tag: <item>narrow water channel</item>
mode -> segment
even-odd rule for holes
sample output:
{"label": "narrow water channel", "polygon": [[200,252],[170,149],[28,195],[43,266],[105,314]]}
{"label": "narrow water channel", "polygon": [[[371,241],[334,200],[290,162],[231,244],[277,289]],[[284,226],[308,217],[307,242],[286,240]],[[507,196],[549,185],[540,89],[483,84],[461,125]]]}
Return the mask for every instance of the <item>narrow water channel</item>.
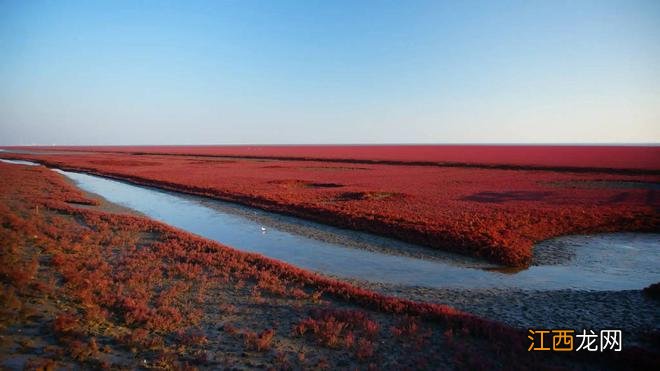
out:
{"label": "narrow water channel", "polygon": [[[365,233],[345,230],[230,203],[151,188],[82,173],[54,170],[73,181],[81,189],[101,196],[107,200],[134,210],[156,220],[242,250],[259,253],[313,271],[339,277],[408,286],[467,289],[478,288],[512,288],[526,290],[558,290],[562,289],[610,291],[640,289],[660,280],[660,234],[623,233],[588,236],[569,236],[543,242],[535,248],[541,253],[561,254],[562,259],[556,259],[550,264],[534,265],[527,269],[516,273],[503,273],[492,270],[493,265],[451,254],[436,254],[429,258],[401,255],[406,251],[417,251],[424,248]],[[26,161],[1,161],[19,164],[32,164]]]}

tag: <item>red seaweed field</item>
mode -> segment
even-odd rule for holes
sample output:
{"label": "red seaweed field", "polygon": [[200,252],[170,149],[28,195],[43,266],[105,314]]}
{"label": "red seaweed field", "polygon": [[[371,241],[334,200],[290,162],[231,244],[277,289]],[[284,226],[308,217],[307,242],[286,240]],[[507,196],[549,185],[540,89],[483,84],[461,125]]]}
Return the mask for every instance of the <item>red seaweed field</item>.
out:
{"label": "red seaweed field", "polygon": [[[440,363],[459,368],[503,368],[586,364],[587,357],[544,357],[524,351],[523,332],[440,305],[415,302],[382,295],[317,275],[256,254],[247,254],[141,217],[106,211],[104,201],[89,198],[67,183],[61,176],[44,168],[0,164],[0,237],[4,246],[0,253],[0,345],[5,363],[23,359],[25,369],[56,369],[77,367],[111,369],[155,368],[160,369],[232,368],[236,366],[319,369],[354,367],[373,369],[424,368]],[[653,362],[651,353],[635,348],[615,357],[608,354],[604,361]]]}
{"label": "red seaweed field", "polygon": [[660,178],[660,149],[656,147],[448,146],[269,146],[165,147],[51,147],[41,155],[35,147],[30,154],[4,153],[5,157],[28,159],[64,169],[78,170],[163,188],[222,199],[344,227],[372,232],[431,247],[484,258],[511,266],[523,266],[529,263],[533,244],[552,237],[571,234],[623,231],[659,231],[660,196],[656,185]]}
{"label": "red seaweed field", "polygon": [[389,297],[343,282],[330,279],[257,254],[248,254],[145,218],[107,209],[112,205],[80,192],[48,168],[0,164],[0,238],[4,246],[0,253],[0,347],[5,365],[22,365],[26,369],[92,368],[97,369],[133,369],[140,368],[173,369],[221,368],[330,369],[344,368],[381,369],[433,369],[438,363],[458,369],[520,369],[594,366],[651,368],[658,363],[654,353],[631,345],[621,353],[605,353],[596,358],[581,352],[561,356],[527,352],[523,331],[456,310],[448,306]]}
{"label": "red seaweed field", "polygon": [[190,1],[70,1],[0,1],[0,371],[101,370],[365,370],[660,370],[660,62],[660,1]]}
{"label": "red seaweed field", "polygon": [[388,163],[432,165],[475,166],[489,167],[594,170],[660,173],[660,148],[653,146],[614,146],[592,145],[588,146],[552,145],[269,145],[227,145],[223,146],[125,146],[29,147],[33,149],[50,150],[56,149],[64,150],[145,154],[158,154],[287,159],[377,163]]}

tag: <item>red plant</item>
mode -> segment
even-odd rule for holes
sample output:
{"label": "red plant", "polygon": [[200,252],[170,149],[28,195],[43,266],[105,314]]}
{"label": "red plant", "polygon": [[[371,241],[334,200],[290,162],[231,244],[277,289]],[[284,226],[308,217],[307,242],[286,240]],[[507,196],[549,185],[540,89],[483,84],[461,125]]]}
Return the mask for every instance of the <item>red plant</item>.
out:
{"label": "red plant", "polygon": [[[29,147],[29,150],[57,150],[130,154],[137,154],[144,158],[159,154],[185,156],[195,156],[195,163],[204,164],[214,163],[231,164],[242,158],[257,159],[265,159],[323,161],[334,161],[348,163],[382,163],[436,165],[466,165],[557,168],[618,169],[640,169],[657,170],[660,159],[659,149],[653,146],[590,146],[550,145],[546,146],[442,145],[401,145],[355,146],[335,145],[329,146],[303,145],[233,146],[129,146]],[[162,165],[162,161],[126,160],[105,159],[94,161],[96,165],[116,166],[151,167]]]}
{"label": "red plant", "polygon": [[[308,312],[310,317],[298,323],[293,332],[303,336],[313,336],[317,343],[351,350],[360,359],[373,359],[381,349],[374,341],[386,338],[368,312],[379,311],[378,317],[410,316],[424,323],[458,332],[461,338],[499,345],[488,347],[489,355],[496,354],[498,364],[522,367],[532,365],[524,347],[524,333],[506,326],[459,312],[446,306],[388,297],[347,283],[324,277],[260,255],[244,253],[141,217],[113,214],[73,206],[66,202],[75,191],[56,174],[42,168],[27,169],[23,167],[0,164],[0,235],[8,248],[1,251],[3,261],[31,264],[35,256],[49,257],[32,277],[35,281],[48,271],[59,297],[67,301],[61,305],[72,312],[56,314],[52,323],[52,331],[67,350],[53,353],[62,358],[67,354],[81,362],[85,358],[94,363],[98,347],[93,337],[104,333],[143,354],[165,354],[164,345],[171,344],[190,360],[204,363],[206,351],[199,348],[205,338],[194,333],[177,336],[178,329],[196,327],[204,319],[202,309],[211,294],[205,290],[214,282],[241,296],[244,303],[249,298],[244,294],[254,287],[278,295],[298,290],[312,292],[313,303],[305,299],[305,306],[317,307],[323,295],[325,307]],[[2,273],[2,303],[17,308],[27,304],[38,294],[37,285],[17,285],[10,274]],[[269,329],[261,333],[241,332],[228,323],[223,328],[227,334],[241,334],[250,349],[265,350],[271,346],[275,331]],[[652,365],[652,353],[626,350],[619,355],[623,363],[634,360],[643,366]],[[420,333],[421,324],[404,319],[396,326],[401,334]],[[157,241],[142,242],[138,236],[146,234],[157,237]],[[171,365],[166,358],[163,364],[169,367],[187,367],[186,361]],[[34,235],[38,235],[38,249],[24,250],[36,246]],[[186,275],[190,271],[198,273],[197,278]],[[338,308],[348,306],[361,308],[350,310]],[[500,346],[507,347],[507,352],[499,352]],[[34,213],[36,204],[40,206],[40,213]],[[102,366],[103,361],[86,365]]]}
{"label": "red plant", "polygon": [[179,330],[178,333],[178,338],[180,343],[187,345],[202,345],[208,343],[208,340],[206,336],[202,331],[198,330],[193,330],[183,331]]}
{"label": "red plant", "polygon": [[[282,212],[330,224],[377,233],[419,244],[487,258],[497,262],[515,266],[529,264],[533,243],[563,234],[620,231],[647,231],[660,229],[660,218],[655,211],[660,202],[654,190],[645,189],[643,183],[659,181],[660,150],[654,147],[482,147],[404,146],[400,147],[343,147],[195,148],[103,148],[116,153],[90,152],[64,156],[3,154],[7,156],[36,160],[65,169],[78,170],[172,190],[222,199],[277,212]],[[240,157],[256,151],[262,157],[279,159],[276,166]],[[182,266],[181,274],[194,275],[197,268]],[[237,156],[232,162],[212,156]],[[273,283],[274,294],[279,295],[281,290]],[[172,151],[166,156],[154,154],[163,151]],[[347,166],[348,160],[360,164]],[[410,166],[422,163],[430,166]]]}
{"label": "red plant", "polygon": [[360,339],[358,342],[356,350],[356,356],[357,358],[362,360],[367,359],[373,356],[374,352],[373,343],[366,339]]}
{"label": "red plant", "polygon": [[69,336],[74,334],[80,330],[80,324],[78,318],[70,314],[65,314],[60,315],[56,317],[53,323],[53,329],[56,334]]}
{"label": "red plant", "polygon": [[330,348],[351,348],[355,342],[355,333],[358,332],[371,339],[375,338],[378,333],[378,324],[369,318],[365,312],[356,310],[338,310],[325,308],[321,310],[314,310],[311,317],[301,321],[292,329],[295,335],[302,336],[309,332],[314,335],[319,343]]}
{"label": "red plant", "polygon": [[247,331],[243,334],[244,338],[245,346],[249,349],[259,351],[263,351],[267,350],[271,347],[271,343],[275,333],[274,329],[267,329],[262,332],[257,334],[257,333],[251,331]]}
{"label": "red plant", "polygon": [[419,329],[419,325],[417,319],[413,317],[405,316],[399,323],[396,327],[392,327],[391,332],[396,336],[412,336],[417,335]]}

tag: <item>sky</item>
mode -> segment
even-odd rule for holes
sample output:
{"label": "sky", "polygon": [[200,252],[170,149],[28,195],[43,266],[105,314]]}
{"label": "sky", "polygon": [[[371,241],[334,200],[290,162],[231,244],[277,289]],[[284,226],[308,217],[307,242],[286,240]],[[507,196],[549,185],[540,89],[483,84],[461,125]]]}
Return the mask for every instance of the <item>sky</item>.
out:
{"label": "sky", "polygon": [[660,0],[536,1],[301,1],[80,1],[0,0],[0,145],[195,144],[456,143],[660,143]]}

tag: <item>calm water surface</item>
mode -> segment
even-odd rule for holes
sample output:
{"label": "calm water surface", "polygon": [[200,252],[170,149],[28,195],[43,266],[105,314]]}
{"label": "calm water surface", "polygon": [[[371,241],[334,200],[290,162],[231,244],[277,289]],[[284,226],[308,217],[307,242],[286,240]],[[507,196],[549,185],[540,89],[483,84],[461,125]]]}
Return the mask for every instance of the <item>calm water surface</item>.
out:
{"label": "calm water surface", "polygon": [[[548,255],[560,258],[539,260],[545,262],[515,273],[503,273],[491,270],[493,265],[451,254],[434,255],[430,260],[385,252],[388,251],[417,251],[420,247],[365,233],[350,231],[229,203],[134,185],[124,182],[80,173],[54,170],[74,181],[83,190],[97,194],[112,202],[134,210],[159,221],[245,251],[255,252],[321,273],[341,277],[402,285],[442,288],[511,288],[531,290],[575,289],[580,290],[616,290],[639,289],[660,281],[660,234],[623,233],[588,236],[569,236],[543,242],[536,247],[539,256]],[[31,164],[25,161],[10,161],[17,164]]]}

